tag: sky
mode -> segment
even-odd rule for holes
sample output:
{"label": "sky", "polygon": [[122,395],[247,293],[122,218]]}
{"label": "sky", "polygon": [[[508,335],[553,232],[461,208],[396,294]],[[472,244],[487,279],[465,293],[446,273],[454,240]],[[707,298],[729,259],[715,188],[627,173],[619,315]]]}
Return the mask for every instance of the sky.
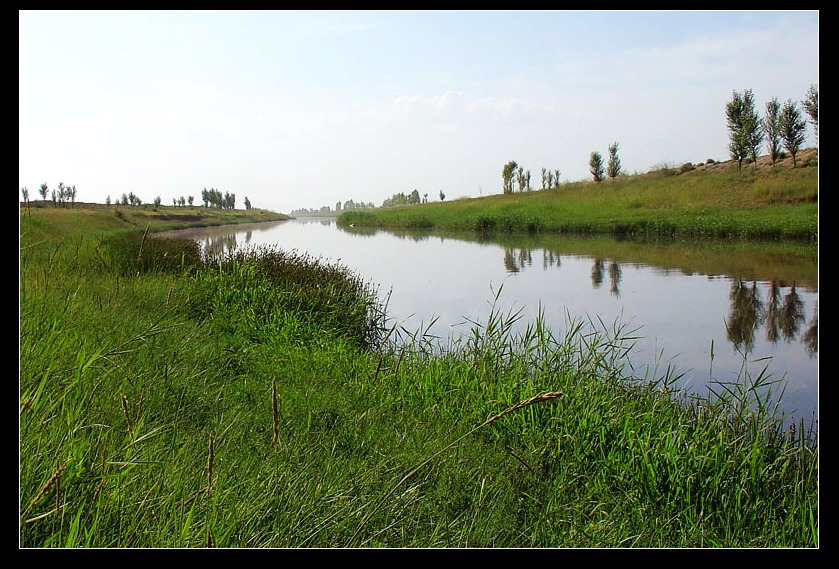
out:
{"label": "sky", "polygon": [[[76,201],[103,203],[133,192],[145,203],[193,197],[197,206],[205,188],[235,195],[235,207],[242,210],[246,197],[253,207],[284,213],[352,202],[379,205],[395,194],[417,191],[429,201],[502,194],[502,167],[512,159],[531,174],[531,187],[541,189],[542,169],[560,170],[560,183],[591,179],[589,159],[593,151],[607,159],[610,144],[617,143],[622,172],[633,175],[661,167],[729,159],[725,106],[734,93],[752,89],[759,114],[770,99],[797,101],[799,108],[810,86],[819,84],[819,11],[19,11],[19,188],[28,187],[31,199],[40,199],[39,186],[76,185]],[[804,148],[818,145],[809,123]]]}

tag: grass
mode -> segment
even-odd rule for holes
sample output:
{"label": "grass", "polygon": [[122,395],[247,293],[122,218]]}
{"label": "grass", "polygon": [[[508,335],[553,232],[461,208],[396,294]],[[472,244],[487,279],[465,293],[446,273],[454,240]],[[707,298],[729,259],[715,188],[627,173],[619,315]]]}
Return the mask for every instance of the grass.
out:
{"label": "grass", "polygon": [[344,227],[425,228],[486,233],[518,233],[608,234],[623,238],[721,238],[779,240],[798,240],[818,245],[818,176],[817,157],[804,162],[807,166],[794,169],[781,165],[756,169],[746,165],[742,171],[730,166],[716,173],[695,169],[681,173],[664,169],[640,175],[621,176],[598,183],[587,181],[562,183],[558,188],[364,211],[343,212],[336,223]]}
{"label": "grass", "polygon": [[819,547],[817,432],[789,428],[773,411],[774,380],[759,372],[734,385],[720,384],[716,396],[693,401],[672,390],[673,376],[633,377],[625,364],[636,336],[620,323],[568,320],[558,337],[538,319],[517,333],[520,314],[494,312],[464,337],[441,345],[422,331],[391,327],[377,289],[343,267],[295,253],[267,249],[203,260],[190,240],[157,240],[155,219],[128,225],[109,210],[67,212],[35,208],[20,215],[19,543],[21,547],[171,548],[586,547]]}

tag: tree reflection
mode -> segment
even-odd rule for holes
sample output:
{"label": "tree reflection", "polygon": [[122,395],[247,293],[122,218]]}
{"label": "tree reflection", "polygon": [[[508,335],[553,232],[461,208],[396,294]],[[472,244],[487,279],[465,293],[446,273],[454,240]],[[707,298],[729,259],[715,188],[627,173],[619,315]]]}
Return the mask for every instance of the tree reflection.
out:
{"label": "tree reflection", "polygon": [[521,271],[526,266],[532,265],[532,253],[531,249],[523,248],[518,249],[512,248],[504,248],[504,265],[507,272],[516,273]]}
{"label": "tree reflection", "polygon": [[509,248],[504,248],[504,265],[507,272],[512,273],[516,273],[520,270],[517,264],[513,250]]}
{"label": "tree reflection", "polygon": [[[795,340],[805,320],[804,303],[794,284],[786,295],[782,295],[782,284],[775,281],[770,282],[765,307],[761,302],[758,295],[756,282],[749,284],[739,280],[732,284],[730,315],[727,322],[728,338],[737,347],[749,352],[753,348],[755,331],[762,324],[766,329],[766,339],[775,344],[782,338],[788,342]],[[811,353],[817,352],[817,334],[818,326],[816,313],[802,341]]]}
{"label": "tree reflection", "polygon": [[620,297],[619,289],[619,285],[622,277],[622,270],[620,266],[616,261],[612,261],[609,266],[609,274],[611,285],[610,291],[614,296]]}
{"label": "tree reflection", "polygon": [[728,338],[737,348],[745,353],[750,353],[754,346],[755,332],[759,324],[763,307],[758,295],[756,283],[752,283],[751,287],[740,279],[732,283],[732,289],[730,293],[731,304],[730,309],[730,314],[727,324],[727,332]]}
{"label": "tree reflection", "polygon": [[[747,354],[753,350],[757,333],[761,326],[765,326],[765,339],[774,344],[781,340],[794,341],[805,324],[805,304],[794,283],[785,295],[784,290],[788,285],[782,281],[769,281],[766,299],[762,301],[757,282],[739,279],[733,282],[729,295],[731,302],[726,323],[728,340]],[[611,294],[620,299],[623,270],[621,264],[617,261],[594,257],[590,273],[593,289],[601,288],[608,273]],[[532,250],[526,248],[518,249],[510,247],[504,249],[504,265],[507,272],[516,273],[523,271],[528,265],[532,265]],[[818,317],[816,309],[812,319],[801,337],[801,341],[810,354],[818,353]],[[542,268],[562,267],[562,255],[554,250],[542,249]]]}
{"label": "tree reflection", "polygon": [[218,258],[224,256],[225,253],[232,253],[237,247],[237,242],[236,233],[225,233],[227,234],[212,235],[203,240],[203,249],[206,256]]}
{"label": "tree reflection", "polygon": [[782,297],[781,289],[779,285],[776,281],[772,281],[769,287],[766,305],[766,310],[764,322],[766,329],[766,336],[767,340],[773,343],[777,342],[780,336],[781,323],[782,313],[781,309]]}
{"label": "tree reflection", "polygon": [[818,305],[816,301],[813,317],[804,334],[803,335],[803,343],[809,354],[814,354],[818,353]]}
{"label": "tree reflection", "polygon": [[789,341],[795,339],[801,326],[805,320],[804,309],[804,304],[796,289],[795,285],[793,284],[790,291],[784,299],[784,303],[782,308],[781,331],[785,339]]}
{"label": "tree reflection", "polygon": [[604,260],[599,258],[595,258],[591,272],[591,278],[594,289],[600,288],[604,280]]}
{"label": "tree reflection", "polygon": [[561,267],[561,255],[552,251],[545,249],[543,252],[543,269],[550,267],[556,266],[557,268]]}

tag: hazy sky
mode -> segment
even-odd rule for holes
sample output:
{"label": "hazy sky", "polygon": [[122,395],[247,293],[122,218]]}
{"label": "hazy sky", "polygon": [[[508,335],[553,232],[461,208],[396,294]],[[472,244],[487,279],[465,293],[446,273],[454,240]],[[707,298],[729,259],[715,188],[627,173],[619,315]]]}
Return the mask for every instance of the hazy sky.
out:
{"label": "hazy sky", "polygon": [[[29,187],[30,199],[40,199],[39,186],[75,185],[79,202],[101,202],[133,192],[145,202],[193,196],[199,205],[204,187],[235,194],[238,209],[247,197],[253,206],[286,213],[299,208],[317,208],[351,200],[379,205],[393,194],[415,190],[436,202],[442,190],[447,200],[501,193],[503,165],[512,159],[531,173],[531,187],[541,188],[541,169],[560,170],[560,181],[589,180],[588,159],[593,150],[607,157],[609,144],[617,142],[624,173],[644,172],[656,166],[729,159],[725,107],[734,92],[752,88],[760,114],[769,99],[801,101],[819,78],[819,11],[19,11],[19,188]],[[805,148],[817,144],[809,124]]]}

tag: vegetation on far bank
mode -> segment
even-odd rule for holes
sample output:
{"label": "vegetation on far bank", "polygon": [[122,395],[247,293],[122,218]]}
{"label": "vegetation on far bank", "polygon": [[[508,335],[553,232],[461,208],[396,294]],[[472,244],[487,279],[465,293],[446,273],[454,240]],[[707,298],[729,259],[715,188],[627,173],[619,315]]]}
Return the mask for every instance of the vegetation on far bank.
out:
{"label": "vegetation on far bank", "polygon": [[748,365],[739,384],[721,384],[718,399],[691,400],[671,390],[673,377],[633,377],[627,365],[634,333],[619,323],[570,320],[556,337],[538,320],[515,334],[517,315],[493,313],[466,338],[434,350],[422,332],[391,327],[377,287],[342,266],[268,248],[206,262],[194,240],[155,238],[155,231],[242,218],[243,211],[208,210],[200,220],[173,219],[165,207],[156,211],[77,207],[20,208],[19,541],[22,547],[204,548],[325,547],[815,547],[819,545],[817,432],[776,415],[777,380]]}
{"label": "vegetation on far bank", "polygon": [[788,239],[818,244],[818,162],[815,148],[800,152],[798,168],[781,160],[773,167],[762,160],[739,169],[731,164],[721,167],[709,164],[701,167],[664,168],[644,174],[624,175],[599,182],[589,181],[566,183],[554,188],[372,210],[343,212],[338,218],[337,224],[346,227],[423,228],[490,233],[534,233],[609,234],[618,237],[654,237],[765,239]]}

